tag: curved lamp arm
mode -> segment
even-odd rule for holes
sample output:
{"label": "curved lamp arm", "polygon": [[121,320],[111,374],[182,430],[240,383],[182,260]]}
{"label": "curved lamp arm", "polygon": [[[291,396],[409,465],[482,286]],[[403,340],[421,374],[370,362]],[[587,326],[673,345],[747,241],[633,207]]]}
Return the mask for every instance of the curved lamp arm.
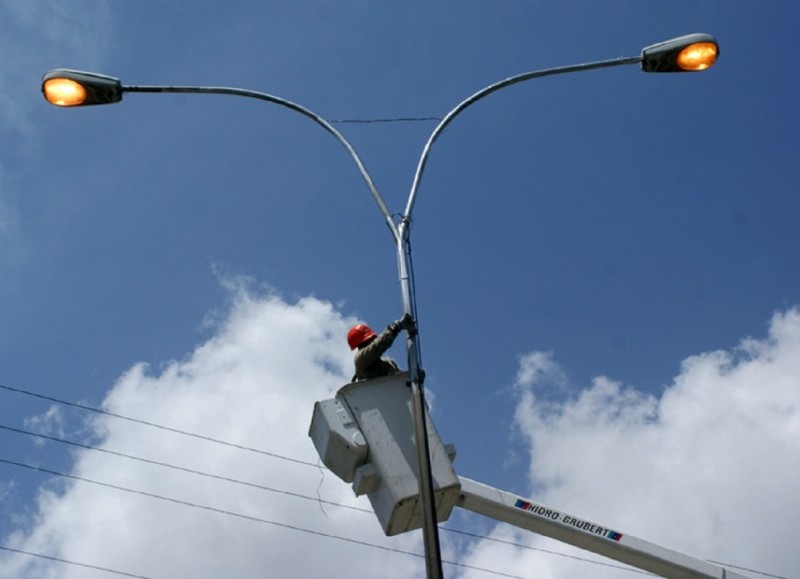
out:
{"label": "curved lamp arm", "polygon": [[434,129],[424,147],[418,163],[404,213],[402,223],[410,221],[417,194],[432,146],[447,127],[459,114],[478,101],[500,90],[515,84],[542,77],[628,64],[635,64],[641,62],[640,56],[598,62],[545,69],[516,75],[503,80],[482,89],[460,103],[448,113]]}
{"label": "curved lamp arm", "polygon": [[643,49],[640,55],[567,66],[550,68],[518,74],[485,87],[464,100],[451,110],[434,129],[424,147],[418,163],[405,209],[403,213],[399,230],[401,237],[407,234],[417,194],[431,148],[446,127],[463,111],[480,100],[500,90],[515,84],[542,77],[640,63],[644,72],[693,72],[705,70],[714,64],[719,54],[718,44],[712,35],[699,33],[687,35],[649,46]]}
{"label": "curved lamp arm", "polygon": [[46,99],[52,104],[65,107],[115,103],[121,101],[124,93],[130,92],[151,93],[174,93],[219,94],[252,98],[280,105],[299,113],[314,121],[335,138],[345,149],[357,167],[380,211],[396,243],[400,240],[399,233],[388,208],[360,157],[352,145],[331,123],[307,108],[286,99],[262,92],[245,89],[226,87],[178,86],[123,86],[119,79],[104,75],[68,69],[55,69],[44,76],[42,83],[42,90]]}

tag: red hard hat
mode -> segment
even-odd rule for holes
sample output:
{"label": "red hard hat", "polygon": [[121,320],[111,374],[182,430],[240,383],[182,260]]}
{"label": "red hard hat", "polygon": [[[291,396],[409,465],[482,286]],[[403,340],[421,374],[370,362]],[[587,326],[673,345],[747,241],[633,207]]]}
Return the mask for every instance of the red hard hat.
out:
{"label": "red hard hat", "polygon": [[348,331],[347,340],[351,350],[353,350],[368,340],[376,336],[375,332],[370,327],[362,323],[354,326]]}

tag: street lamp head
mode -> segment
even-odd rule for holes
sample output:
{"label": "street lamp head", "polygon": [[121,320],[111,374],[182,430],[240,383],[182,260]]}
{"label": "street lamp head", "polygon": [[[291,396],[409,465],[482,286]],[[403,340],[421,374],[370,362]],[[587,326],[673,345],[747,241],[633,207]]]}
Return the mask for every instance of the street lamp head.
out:
{"label": "street lamp head", "polygon": [[64,69],[56,69],[45,74],[42,81],[42,91],[45,99],[51,104],[64,107],[83,106],[115,103],[122,100],[123,90],[120,80],[109,76],[86,72]]}
{"label": "street lamp head", "polygon": [[646,72],[692,72],[706,70],[714,64],[719,55],[719,47],[715,38],[711,35],[699,33],[684,36],[646,47],[642,52],[642,70]]}

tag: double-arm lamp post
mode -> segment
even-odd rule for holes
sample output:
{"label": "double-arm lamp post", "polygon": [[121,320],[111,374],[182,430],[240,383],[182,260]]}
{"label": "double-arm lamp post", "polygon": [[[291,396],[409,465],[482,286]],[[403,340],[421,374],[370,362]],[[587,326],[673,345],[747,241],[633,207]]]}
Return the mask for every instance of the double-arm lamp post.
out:
{"label": "double-arm lamp post", "polygon": [[[310,118],[338,140],[355,163],[389,229],[396,247],[399,275],[404,312],[416,320],[416,306],[412,289],[413,270],[410,255],[410,226],[416,197],[431,148],[443,131],[460,113],[479,100],[499,90],[521,82],[541,77],[625,65],[639,64],[644,72],[688,72],[705,70],[714,64],[719,52],[716,40],[709,34],[692,34],[643,48],[641,55],[546,69],[519,74],[485,87],[460,103],[445,116],[432,132],[422,151],[403,214],[395,220],[355,149],[331,123],[303,106],[273,95],[239,88],[183,86],[145,86],[123,85],[119,79],[105,75],[58,68],[43,77],[42,90],[47,101],[55,105],[68,107],[115,103],[121,101],[124,93],[178,93],[223,94],[253,98],[283,106]],[[422,370],[416,326],[406,334],[406,346],[411,386],[412,414],[417,453],[419,491],[427,574],[428,579],[443,578],[437,523],[437,515],[428,443]]]}

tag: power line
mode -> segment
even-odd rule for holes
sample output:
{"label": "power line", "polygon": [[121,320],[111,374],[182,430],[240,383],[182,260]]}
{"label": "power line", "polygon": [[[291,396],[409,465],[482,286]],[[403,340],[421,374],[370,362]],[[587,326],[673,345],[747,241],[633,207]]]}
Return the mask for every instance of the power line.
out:
{"label": "power line", "polygon": [[[146,497],[233,517],[305,533],[326,538],[333,539],[361,546],[419,558],[425,558],[422,554],[351,538],[315,530],[245,514],[191,502],[186,500],[165,496],[145,491],[125,487],[118,485],[60,472],[45,468],[0,458],[0,463],[2,463],[69,479]],[[505,577],[512,579],[526,579],[526,578],[497,571],[450,561],[443,561],[443,563]]]}
{"label": "power line", "polygon": [[631,567],[587,558],[542,548],[528,546],[520,543],[468,532],[447,527],[441,527],[441,530],[447,531],[453,533],[498,543],[526,550],[535,551],[592,564],[645,575],[656,576],[652,573]]}
{"label": "power line", "polygon": [[[128,459],[223,481],[271,492],[283,494],[297,498],[356,511],[368,514],[373,514],[370,510],[289,491],[282,490],[232,478],[213,474],[172,464],[140,457],[120,452],[21,429],[0,424],[0,429],[89,450],[100,452]],[[528,550],[541,552],[580,561],[643,574],[649,573],[625,566],[604,562],[541,548],[531,547],[526,545],[447,527],[440,527],[443,531],[488,541],[495,542]]]}
{"label": "power line", "polygon": [[327,121],[333,124],[367,124],[390,123],[403,123],[424,122],[441,121],[441,117],[397,117],[395,118],[358,119],[338,119]]}
{"label": "power line", "polygon": [[[294,492],[277,489],[224,476],[216,475],[159,461],[149,459],[56,437],[0,424],[0,429],[89,450],[100,452],[128,459],[223,481],[271,492],[283,494],[297,498],[365,513],[372,514],[370,510],[331,501]],[[528,550],[541,552],[580,561],[643,574],[649,573],[625,566],[604,562],[541,548],[531,547],[526,545],[447,527],[440,527],[443,531],[488,541],[495,542]]]}
{"label": "power line", "polygon": [[709,562],[728,567],[744,571],[778,579],[788,579],[787,577],[756,570],[751,568],[711,560]]}
{"label": "power line", "polygon": [[236,484],[265,491],[282,494],[315,502],[359,511],[371,514],[370,510],[325,500],[318,497],[313,497],[296,492],[283,490],[225,476],[210,473],[185,467],[132,455],[113,450],[90,445],[57,437],[0,424],[0,429],[16,433],[39,438],[79,448],[103,453],[144,463],[158,466],[217,480]]}
{"label": "power line", "polygon": [[[321,465],[271,452],[234,443],[111,412],[87,405],[75,403],[22,389],[0,384],[1,389],[116,418],[234,448],[260,454],[319,469]],[[320,503],[365,512],[370,512],[365,509],[312,497],[289,491],[285,491],[219,475],[204,472],[122,453],[11,427],[0,425],[1,429],[46,439],[65,444],[101,452],[215,479],[314,501]],[[474,534],[442,526],[442,530],[531,550],[539,551],[598,565],[611,567],[638,573],[647,573],[640,570],[548,550],[505,541],[482,535]],[[709,561],[717,564],[777,579],[787,579],[786,577],[728,563]],[[0,461],[35,470],[49,471],[26,465],[0,459]],[[80,479],[66,474],[50,472],[54,475]],[[105,483],[85,480],[95,484],[104,485]],[[459,563],[449,562],[449,564],[459,566]],[[121,488],[130,492],[139,492]],[[408,552],[403,553],[421,556]]]}
{"label": "power line", "polygon": [[[375,548],[421,558],[422,555],[408,551],[383,546],[371,543],[277,522],[191,502],[95,480],[0,458],[0,462],[15,466],[134,494],[235,517],[308,533],[328,538],[333,538],[371,548]],[[620,565],[535,547],[442,526],[443,531],[504,544],[515,547],[562,557],[582,562],[645,575],[652,575],[651,573]],[[525,579],[525,578],[495,570],[460,563],[453,561],[442,561],[447,564],[514,579]],[[317,499],[297,493],[288,493],[232,479],[221,478],[230,482],[237,482],[275,492],[287,494],[297,497],[316,501]],[[788,579],[784,577],[724,563],[719,564],[779,579]],[[321,501],[327,504],[347,508],[369,514],[368,510],[329,501]],[[161,466],[174,467],[174,465],[141,459]],[[184,470],[205,476],[206,473],[175,467],[180,470]],[[139,460],[137,457],[111,452],[124,457]],[[17,432],[25,432],[16,429],[0,426],[0,428]],[[52,437],[44,437],[53,440],[59,440]],[[103,451],[104,449],[90,448]],[[212,478],[218,478],[211,474]]]}
{"label": "power line", "polygon": [[65,564],[96,570],[127,577],[138,579],[152,579],[145,576],[130,573],[109,568],[85,563],[78,562],[34,552],[27,551],[6,546],[0,545],[0,550],[21,554],[28,556],[45,559]]}
{"label": "power line", "polygon": [[37,398],[115,418],[191,437],[218,444],[264,455],[308,466],[318,468],[317,464],[311,462],[284,456],[271,452],[247,446],[218,439],[208,436],[187,431],[115,413],[91,406],[72,402],[18,388],[0,384],[1,389]]}
{"label": "power line", "polygon": [[39,466],[32,465],[6,459],[0,457],[0,463],[6,464],[73,480],[159,500],[255,522],[339,540],[392,552],[419,557],[423,556],[412,552],[327,533],[259,517],[197,503],[173,497],[168,497],[147,491],[133,489],[119,485],[95,480],[49,469]]}

